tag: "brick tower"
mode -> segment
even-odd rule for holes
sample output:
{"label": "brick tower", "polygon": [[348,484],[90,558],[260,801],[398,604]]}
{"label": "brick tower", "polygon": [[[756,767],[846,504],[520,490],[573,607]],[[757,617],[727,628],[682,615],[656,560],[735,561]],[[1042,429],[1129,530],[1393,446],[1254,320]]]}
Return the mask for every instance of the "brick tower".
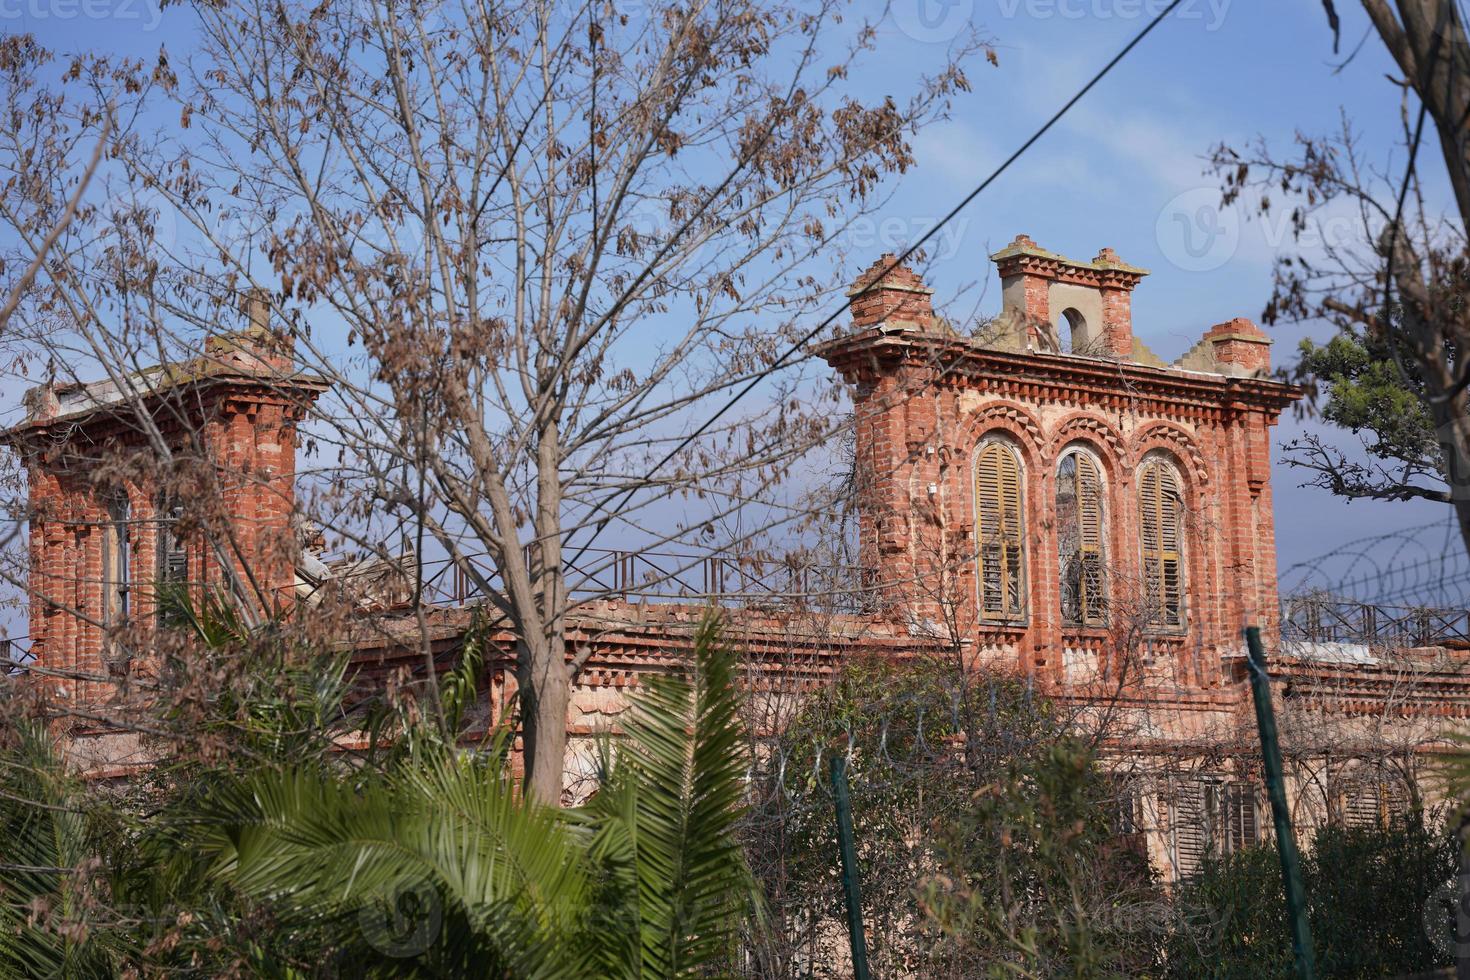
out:
{"label": "brick tower", "polygon": [[30,651],[37,665],[63,672],[54,682],[61,694],[83,706],[105,696],[112,686],[100,679],[121,672],[136,644],[119,643],[115,638],[158,621],[158,586],[171,582],[196,594],[209,587],[226,590],[265,610],[289,601],[294,575],[293,525],[296,427],[311,403],[327,388],[323,380],[297,372],[289,339],[269,326],[265,297],[255,294],[245,304],[246,329],[209,338],[198,356],[133,373],[116,372],[94,383],[47,384],[27,392],[27,419],[6,433],[6,441],[23,459],[29,481],[30,555]]}
{"label": "brick tower", "polygon": [[1221,657],[1239,651],[1241,626],[1254,622],[1271,629],[1277,617],[1276,563],[1269,466],[1270,429],[1300,391],[1269,379],[1269,340],[1252,322],[1237,318],[1211,328],[1183,358],[1166,364],[1133,335],[1130,295],[1147,272],[1124,263],[1108,248],[1088,263],[1048,252],[1023,235],[992,257],[1001,280],[1004,309],[994,321],[964,336],[935,316],[925,283],[887,255],[856,280],[852,292],[853,330],[819,351],[853,387],[857,426],[860,547],[865,567],[885,583],[893,614],[907,620],[911,630],[954,636],[975,661],[1014,665],[1066,685],[1106,677],[1123,649],[1133,651],[1154,682],[1185,689],[1214,688],[1225,675]]}

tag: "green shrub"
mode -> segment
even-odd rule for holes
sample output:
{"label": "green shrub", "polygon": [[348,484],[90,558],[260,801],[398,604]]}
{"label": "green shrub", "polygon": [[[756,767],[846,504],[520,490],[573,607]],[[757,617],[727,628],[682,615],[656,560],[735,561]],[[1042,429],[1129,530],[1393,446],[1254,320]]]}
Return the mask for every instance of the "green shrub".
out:
{"label": "green shrub", "polygon": [[[1434,921],[1428,909],[1435,893],[1456,875],[1455,839],[1450,831],[1418,813],[1387,828],[1352,828],[1329,824],[1317,829],[1303,858],[1303,872],[1319,976],[1326,978],[1376,978],[1424,972],[1451,962],[1449,946],[1432,940],[1426,921]],[[1268,843],[1218,860],[1207,860],[1199,872],[1180,888],[1175,902],[1176,924],[1167,951],[1169,976],[1226,980],[1289,975],[1293,965],[1279,860],[1274,845]]]}

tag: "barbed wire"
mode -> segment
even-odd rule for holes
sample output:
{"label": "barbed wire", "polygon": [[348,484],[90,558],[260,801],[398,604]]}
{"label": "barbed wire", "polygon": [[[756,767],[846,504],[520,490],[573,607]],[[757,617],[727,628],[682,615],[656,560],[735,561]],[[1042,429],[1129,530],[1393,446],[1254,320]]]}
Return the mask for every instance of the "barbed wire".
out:
{"label": "barbed wire", "polygon": [[1279,576],[1282,595],[1320,592],[1361,602],[1462,609],[1470,599],[1470,557],[1461,545],[1457,524],[1451,518],[1355,539],[1287,567]]}

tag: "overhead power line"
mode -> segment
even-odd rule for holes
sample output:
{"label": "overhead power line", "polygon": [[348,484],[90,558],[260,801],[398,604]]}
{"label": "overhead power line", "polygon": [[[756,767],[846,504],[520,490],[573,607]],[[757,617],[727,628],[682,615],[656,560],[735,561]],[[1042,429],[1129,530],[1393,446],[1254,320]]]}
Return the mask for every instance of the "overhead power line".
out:
{"label": "overhead power line", "polygon": [[[767,377],[784,367],[837,320],[849,307],[851,303],[873,289],[892,271],[904,263],[971,203],[1036,143],[1173,11],[1184,0],[1173,0],[1156,15],[1024,142],[934,225],[901,253],[877,277],[871,277],[864,286],[783,353],[780,357],[741,387],[735,394],[652,467],[650,473],[657,473],[707,431]],[[584,520],[589,521],[615,500],[620,508],[635,494],[636,487],[610,495],[598,502]],[[593,545],[613,516],[611,511],[597,523],[590,538],[581,545],[572,559],[573,564]]]}

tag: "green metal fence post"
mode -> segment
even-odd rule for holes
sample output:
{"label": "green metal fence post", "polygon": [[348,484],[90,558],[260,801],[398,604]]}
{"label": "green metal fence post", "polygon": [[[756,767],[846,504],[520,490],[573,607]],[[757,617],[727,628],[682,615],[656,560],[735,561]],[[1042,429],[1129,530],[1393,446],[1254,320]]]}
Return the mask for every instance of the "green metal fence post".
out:
{"label": "green metal fence post", "polygon": [[844,753],[834,751],[830,762],[831,778],[836,809],[837,832],[842,871],[842,880],[845,894],[854,978],[858,980],[870,980],[862,913],[859,874],[855,845]]}
{"label": "green metal fence post", "polygon": [[1298,975],[1303,980],[1312,980],[1315,976],[1315,961],[1299,857],[1286,803],[1281,756],[1270,692],[1265,656],[1258,627],[1250,626],[1245,631],[1249,654],[1248,666],[1262,748],[1268,795],[1272,810],[1292,935],[1293,949]]}

